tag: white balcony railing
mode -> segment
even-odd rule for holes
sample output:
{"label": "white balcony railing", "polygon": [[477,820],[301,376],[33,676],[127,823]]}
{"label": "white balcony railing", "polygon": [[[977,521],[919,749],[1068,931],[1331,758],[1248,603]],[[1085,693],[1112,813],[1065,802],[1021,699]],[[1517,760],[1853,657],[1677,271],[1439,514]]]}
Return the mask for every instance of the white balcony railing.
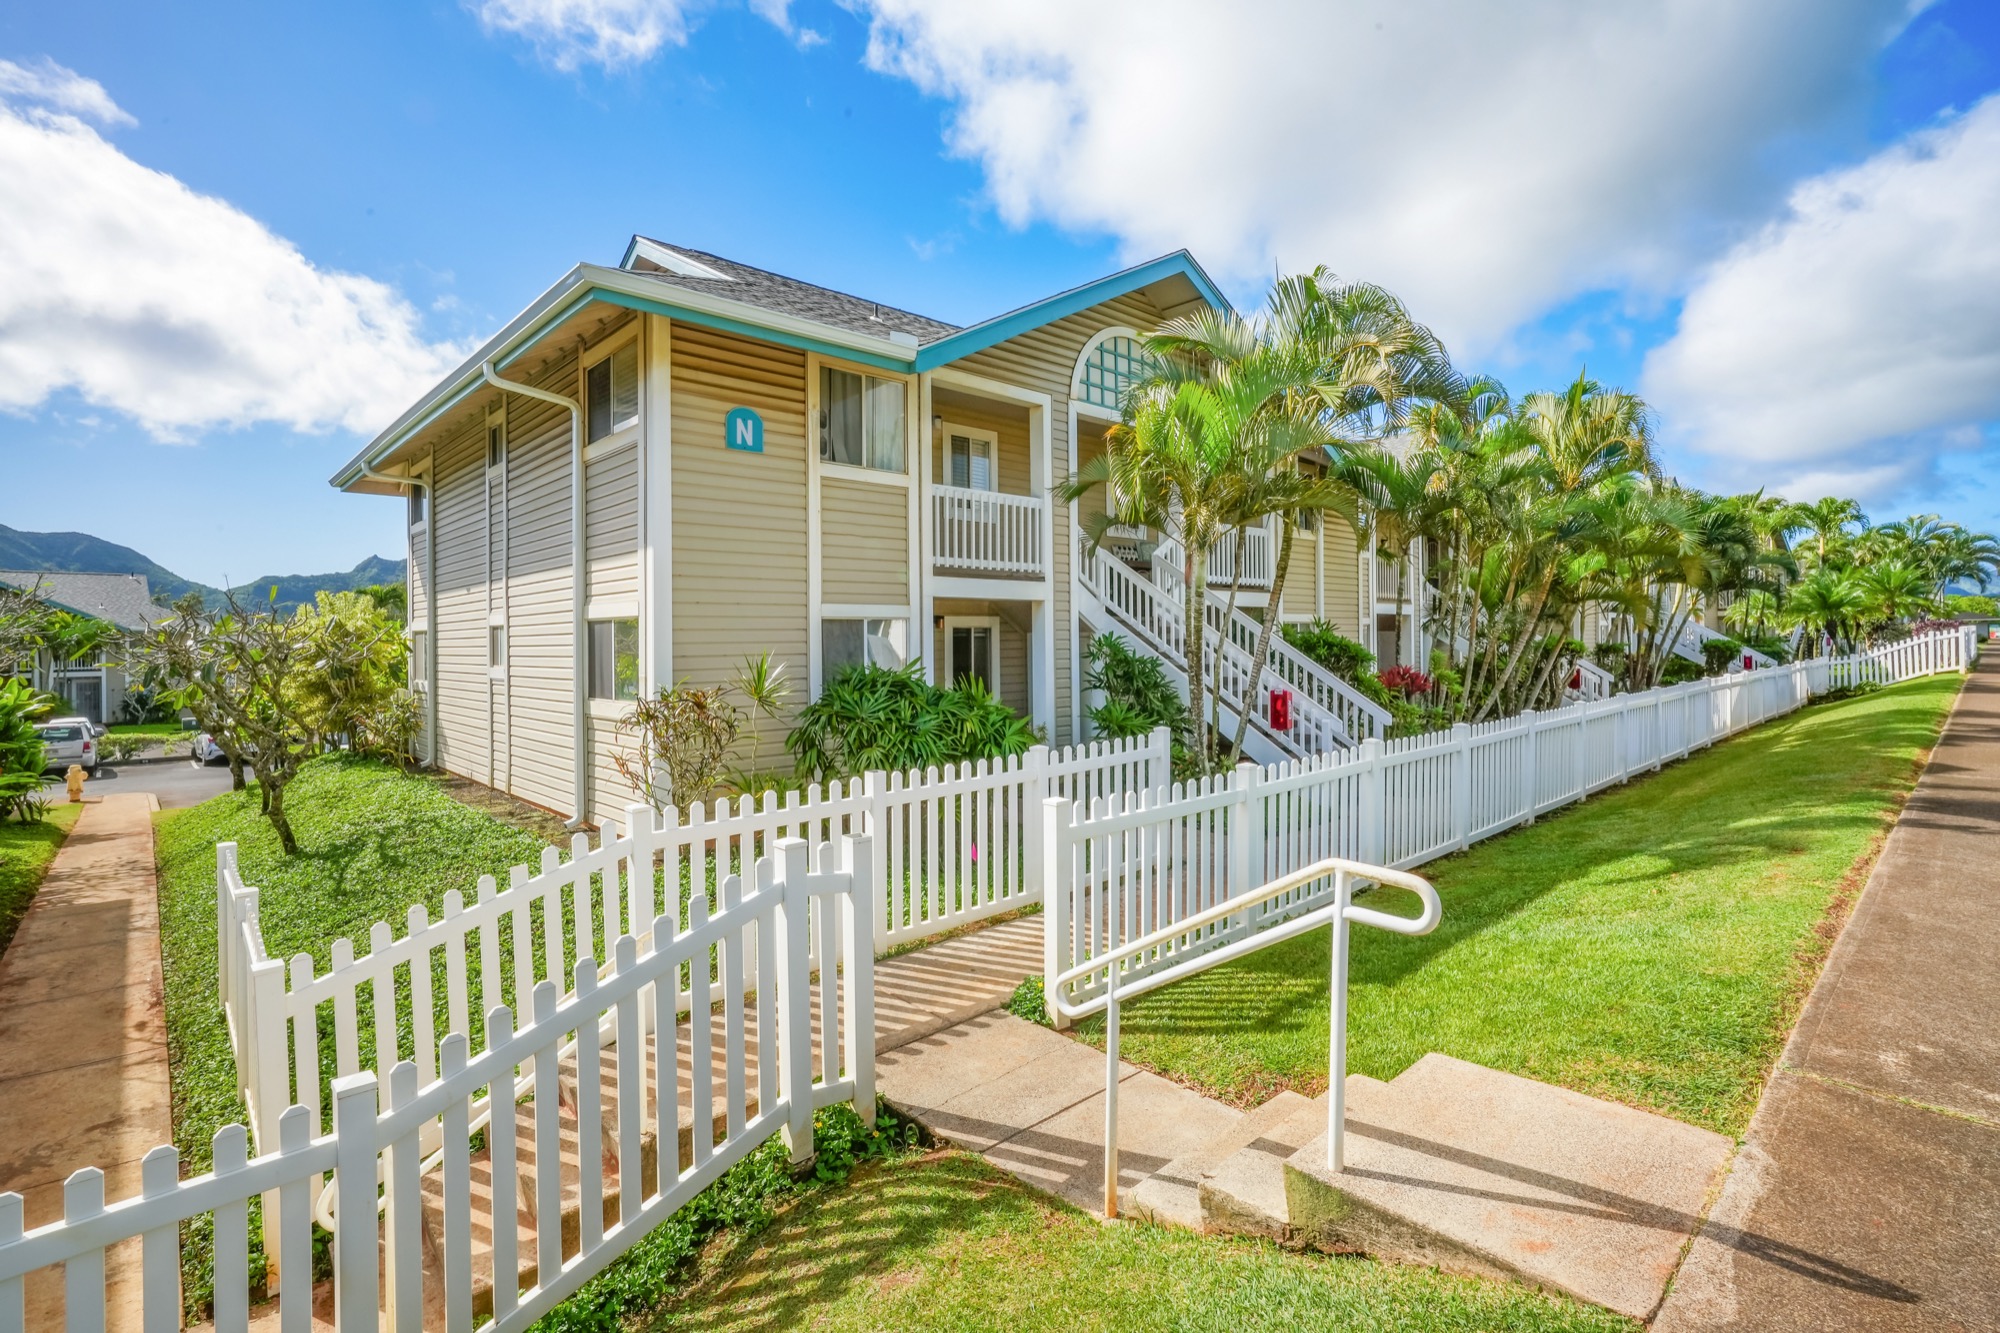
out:
{"label": "white balcony railing", "polygon": [[1045,498],[1000,493],[945,485],[930,486],[935,568],[1040,578],[1044,571],[1044,535],[1046,531],[1048,506]]}

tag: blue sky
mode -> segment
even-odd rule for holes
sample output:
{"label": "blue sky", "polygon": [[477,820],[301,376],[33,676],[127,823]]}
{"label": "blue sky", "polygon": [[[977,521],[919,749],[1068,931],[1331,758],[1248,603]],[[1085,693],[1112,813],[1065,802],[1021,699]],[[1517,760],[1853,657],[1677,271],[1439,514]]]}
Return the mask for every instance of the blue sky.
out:
{"label": "blue sky", "polygon": [[612,263],[636,229],[962,323],[1185,243],[1247,308],[1274,267],[1317,263],[1392,286],[1447,336],[1461,361],[1524,391],[1591,374],[1645,391],[1658,406],[1671,467],[1702,485],[1847,489],[1884,517],[1921,507],[2000,529],[2000,494],[1988,485],[2000,400],[2000,98],[2000,5],[1944,0],[1908,18],[1903,0],[1772,0],[1747,20],[1721,0],[1603,8],[1544,0],[1500,8],[1462,1],[1238,6],[1223,26],[1199,6],[881,0],[737,6],[669,0],[435,0],[335,6],[14,5],[0,25],[0,338],[0,523],[95,532],[207,582],[346,567],[369,554],[401,555],[400,510],[390,501],[335,495],[324,478],[428,379],[580,259]]}

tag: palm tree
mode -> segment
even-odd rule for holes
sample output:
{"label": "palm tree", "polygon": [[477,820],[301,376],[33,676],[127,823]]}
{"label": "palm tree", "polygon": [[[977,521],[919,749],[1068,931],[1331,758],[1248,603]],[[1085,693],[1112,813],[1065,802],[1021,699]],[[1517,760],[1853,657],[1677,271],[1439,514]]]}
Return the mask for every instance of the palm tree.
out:
{"label": "palm tree", "polygon": [[1866,609],[1867,595],[1857,579],[1848,573],[1822,568],[1793,586],[1787,599],[1785,614],[1788,623],[1812,630],[1820,630],[1837,645],[1851,642],[1852,627]]}
{"label": "palm tree", "polygon": [[1902,562],[1887,562],[1869,568],[1859,576],[1865,609],[1870,619],[1886,625],[1917,619],[1935,613],[1936,603],[1932,592],[1934,581],[1929,571]]}
{"label": "palm tree", "polygon": [[1867,523],[1858,501],[1825,496],[1817,502],[1796,505],[1791,516],[1796,528],[1811,533],[1814,544],[1816,567],[1824,568],[1828,563],[1830,554],[1849,538],[1848,528],[1853,525],[1866,531]]}

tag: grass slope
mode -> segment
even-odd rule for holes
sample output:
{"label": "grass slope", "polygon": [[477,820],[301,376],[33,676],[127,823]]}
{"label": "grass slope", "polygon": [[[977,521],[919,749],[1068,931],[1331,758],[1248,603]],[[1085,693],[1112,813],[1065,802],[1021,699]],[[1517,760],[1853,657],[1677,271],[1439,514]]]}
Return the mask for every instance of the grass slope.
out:
{"label": "grass slope", "polygon": [[949,1152],[860,1171],[847,1189],[810,1198],[769,1227],[710,1253],[709,1271],[652,1326],[658,1330],[918,1330],[1074,1333],[1081,1329],[1262,1330],[1408,1330],[1412,1333],[1578,1333],[1638,1328],[1617,1315],[1514,1285],[1449,1277],[1430,1269],[1287,1251],[1266,1243],[1215,1239],[1138,1223],[1108,1226],[1024,1186],[970,1154]]}
{"label": "grass slope", "polygon": [[[335,755],[306,765],[288,792],[287,808],[303,851],[286,859],[259,808],[255,787],[157,818],[161,930],[175,1134],[187,1174],[208,1169],[213,1132],[244,1117],[225,1020],[216,999],[215,843],[234,839],[244,880],[261,888],[260,913],[267,950],[277,958],[308,952],[324,971],[335,938],[350,937],[364,953],[370,924],[388,920],[401,936],[408,906],[421,901],[436,915],[450,888],[472,897],[477,876],[538,860],[544,841],[449,798],[435,781],[370,761]],[[208,1299],[206,1236],[190,1232],[184,1269],[184,1298],[190,1310],[199,1310]],[[372,1032],[371,1018],[362,1014],[361,1031]]]}
{"label": "grass slope", "polygon": [[27,911],[53,859],[84,807],[66,803],[54,806],[40,823],[0,822],[0,955],[4,953]]}
{"label": "grass slope", "polygon": [[[1423,869],[1444,898],[1444,921],[1433,935],[1415,940],[1363,928],[1353,931],[1349,1070],[1389,1079],[1431,1050],[1663,1113],[1729,1134],[1740,1133],[1831,937],[1827,914],[1855,892],[1957,693],[1959,677],[1945,676],[1805,709],[1652,775]],[[1122,1054],[1176,1079],[1238,1102],[1255,1102],[1284,1087],[1323,1091],[1328,1065],[1328,934],[1319,931],[1143,998],[1123,1011]]]}

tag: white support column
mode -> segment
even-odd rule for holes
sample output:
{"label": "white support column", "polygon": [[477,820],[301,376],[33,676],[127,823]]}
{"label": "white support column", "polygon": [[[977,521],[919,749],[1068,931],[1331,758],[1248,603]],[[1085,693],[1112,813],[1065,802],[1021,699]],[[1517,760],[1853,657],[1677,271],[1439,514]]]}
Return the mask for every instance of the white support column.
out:
{"label": "white support column", "polygon": [[642,553],[644,650],[642,686],[645,696],[672,684],[673,611],[671,393],[671,320],[651,313],[645,317],[646,378],[645,415],[639,453],[640,483],[642,494],[640,543]]}
{"label": "white support column", "polygon": [[1033,720],[1046,729],[1050,737],[1054,737],[1056,713],[1055,674],[1056,647],[1055,642],[1056,615],[1053,600],[1047,597],[1031,604],[1030,667],[1031,678],[1030,707]]}
{"label": "white support column", "polygon": [[938,445],[933,423],[933,379],[928,371],[918,377],[918,393],[921,448],[917,451],[913,500],[917,515],[912,546],[911,600],[919,622],[912,626],[912,647],[922,643],[926,679],[936,685],[940,669],[935,650],[935,598],[932,583],[937,538],[929,492],[936,479],[934,455]]}

